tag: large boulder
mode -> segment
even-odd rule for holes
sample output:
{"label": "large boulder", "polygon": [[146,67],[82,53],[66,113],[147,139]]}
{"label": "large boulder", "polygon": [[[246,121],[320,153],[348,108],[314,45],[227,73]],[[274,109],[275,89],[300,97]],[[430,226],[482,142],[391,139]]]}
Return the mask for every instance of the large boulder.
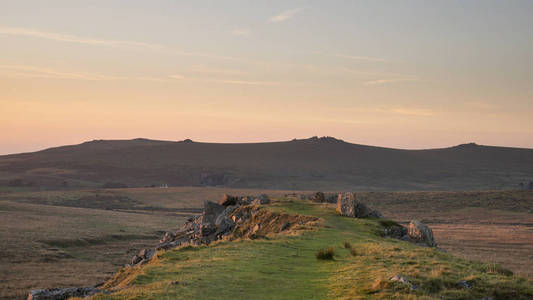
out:
{"label": "large boulder", "polygon": [[356,200],[356,193],[343,193],[338,195],[337,204],[337,212],[342,215],[350,217],[359,218],[380,218],[383,216],[377,211],[373,210],[369,208],[363,203]]}
{"label": "large boulder", "polygon": [[213,202],[208,201],[204,201],[204,211],[202,217],[202,223],[205,225],[210,224],[214,224],[216,219],[220,213],[221,214],[225,209],[226,208],[224,206]]}
{"label": "large boulder", "polygon": [[418,244],[423,244],[432,247],[436,247],[437,245],[434,239],[432,230],[426,225],[421,222],[416,220],[412,220],[409,225],[408,229],[408,233],[410,240]]}

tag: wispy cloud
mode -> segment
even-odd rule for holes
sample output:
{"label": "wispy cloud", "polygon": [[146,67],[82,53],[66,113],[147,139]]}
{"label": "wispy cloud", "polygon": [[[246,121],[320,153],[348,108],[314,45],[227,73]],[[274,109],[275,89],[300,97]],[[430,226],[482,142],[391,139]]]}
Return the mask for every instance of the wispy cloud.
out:
{"label": "wispy cloud", "polygon": [[406,82],[423,82],[426,80],[423,80],[415,78],[390,78],[386,79],[381,79],[371,80],[363,82],[364,85],[380,85],[397,83]]}
{"label": "wispy cloud", "polygon": [[296,9],[292,9],[286,10],[276,15],[270,17],[268,20],[269,23],[276,23],[283,22],[292,18],[298,14],[299,13],[303,11],[303,8],[294,8]]}
{"label": "wispy cloud", "polygon": [[172,79],[179,79],[177,80],[185,79],[185,76],[180,74],[175,74],[173,75],[169,75],[168,77]]}
{"label": "wispy cloud", "polygon": [[334,56],[339,58],[343,58],[353,60],[365,61],[374,62],[395,62],[392,60],[374,57],[363,56],[359,56],[340,54],[335,54]]}
{"label": "wispy cloud", "polygon": [[272,86],[285,85],[281,82],[267,81],[258,81],[238,80],[225,80],[222,79],[218,80],[207,80],[210,82],[222,83],[231,84],[244,85],[265,86]]}
{"label": "wispy cloud", "polygon": [[63,79],[86,80],[93,80],[97,81],[106,80],[123,80],[128,79],[127,77],[106,75],[91,73],[84,72],[80,72],[62,71],[49,68],[37,67],[33,66],[13,65],[0,65],[0,70],[7,70],[10,72],[6,75],[17,77],[32,78]]}
{"label": "wispy cloud", "polygon": [[248,72],[233,69],[217,68],[202,64],[198,64],[200,65],[194,65],[190,67],[186,70],[190,71],[188,72],[205,74],[222,75],[242,75],[247,73]]}
{"label": "wispy cloud", "polygon": [[160,49],[165,48],[161,45],[141,42],[132,41],[114,40],[106,40],[89,38],[66,34],[51,32],[42,31],[31,29],[26,28],[8,27],[0,27],[0,34],[14,35],[19,36],[25,36],[34,37],[57,41],[75,43],[93,45],[114,46],[137,47],[152,49]]}
{"label": "wispy cloud", "polygon": [[435,112],[431,110],[427,109],[411,108],[403,108],[399,107],[401,108],[382,108],[381,110],[385,112],[396,114],[404,115],[417,116],[431,116],[435,115]]}
{"label": "wispy cloud", "polygon": [[235,29],[231,31],[231,34],[235,36],[241,36],[246,37],[251,35],[251,30],[249,29]]}
{"label": "wispy cloud", "polygon": [[0,27],[0,34],[18,36],[23,36],[46,39],[61,42],[110,47],[114,47],[134,49],[140,49],[156,51],[172,55],[187,56],[191,56],[207,58],[223,60],[229,60],[257,64],[265,64],[265,62],[255,61],[240,57],[234,57],[219,55],[208,53],[181,51],[159,44],[133,41],[117,40],[111,40],[90,38],[67,34],[37,30],[33,29],[13,27]]}

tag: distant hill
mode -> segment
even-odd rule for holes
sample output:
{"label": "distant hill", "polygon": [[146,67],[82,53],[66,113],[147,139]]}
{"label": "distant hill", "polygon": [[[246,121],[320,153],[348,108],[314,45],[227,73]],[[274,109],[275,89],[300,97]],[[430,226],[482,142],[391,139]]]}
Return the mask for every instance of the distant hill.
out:
{"label": "distant hill", "polygon": [[288,189],[355,190],[451,190],[476,189],[517,189],[520,182],[533,181],[533,149],[484,146],[473,144],[465,144],[448,148],[423,150],[404,150],[352,144],[331,137],[313,138],[279,142],[230,144],[194,142],[190,140],[175,142],[143,139],[125,140],[97,140],[75,145],[52,148],[37,152],[0,156],[0,186],[15,189],[63,189],[103,187],[176,186],[192,185]]}

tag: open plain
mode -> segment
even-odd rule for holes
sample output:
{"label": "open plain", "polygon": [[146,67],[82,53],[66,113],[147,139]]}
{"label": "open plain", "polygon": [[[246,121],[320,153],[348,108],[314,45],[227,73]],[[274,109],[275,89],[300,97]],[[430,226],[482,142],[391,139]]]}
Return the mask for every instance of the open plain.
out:
{"label": "open plain", "polygon": [[[0,258],[0,297],[7,299],[20,299],[26,296],[29,289],[40,288],[90,285],[104,281],[130,260],[139,249],[155,245],[166,231],[174,230],[183,224],[188,217],[200,213],[204,200],[216,201],[224,193],[239,195],[255,195],[263,193],[278,197],[295,191],[237,189],[206,187],[179,187],[175,188],[147,188],[68,191],[22,192],[3,193],[0,197],[1,228],[0,235],[0,250],[3,254]],[[468,192],[364,192],[357,194],[360,200],[381,211],[387,218],[404,222],[418,218],[433,228],[437,244],[456,256],[482,261],[498,263],[521,275],[533,278],[533,193],[526,191],[474,191]],[[311,195],[312,191],[301,191],[296,193]]]}

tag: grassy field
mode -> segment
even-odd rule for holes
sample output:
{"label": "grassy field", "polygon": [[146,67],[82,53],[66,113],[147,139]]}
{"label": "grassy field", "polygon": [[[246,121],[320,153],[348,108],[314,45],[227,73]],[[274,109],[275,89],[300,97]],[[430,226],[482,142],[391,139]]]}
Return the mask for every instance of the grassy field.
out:
{"label": "grassy field", "polygon": [[[264,192],[276,196],[283,196],[286,191],[275,191],[197,187],[166,188],[154,188],[36,192],[5,192],[0,195],[0,289],[0,298],[23,298],[29,289],[39,288],[89,285],[104,281],[126,263],[139,249],[155,245],[164,231],[177,229],[189,215],[198,213],[204,200],[216,201],[222,193],[245,195],[256,195]],[[455,255],[466,258],[499,263],[519,274],[533,278],[533,193],[514,191],[488,191],[484,192],[465,192],[359,193],[360,199],[383,212],[386,217],[401,221],[417,218],[427,223],[433,228],[438,244]]]}
{"label": "grassy field", "polygon": [[[158,258],[144,266],[125,269],[105,286],[112,291],[114,286],[120,288],[111,294],[95,296],[94,299],[301,299],[442,299],[479,299],[490,295],[498,299],[531,299],[533,295],[533,284],[526,279],[514,276],[504,268],[460,259],[436,249],[416,246],[409,243],[381,237],[382,226],[380,221],[348,218],[335,215],[333,205],[316,204],[308,201],[282,199],[267,208],[293,214],[302,214],[320,217],[324,222],[315,230],[307,231],[297,235],[279,235],[271,239],[222,242],[210,246],[190,247],[158,253]],[[406,277],[419,288],[413,291],[406,285],[389,282],[389,278],[399,274]],[[316,258],[317,251],[333,246],[335,253],[332,260],[320,260]],[[461,288],[457,284],[461,279],[476,283],[472,289]]]}

